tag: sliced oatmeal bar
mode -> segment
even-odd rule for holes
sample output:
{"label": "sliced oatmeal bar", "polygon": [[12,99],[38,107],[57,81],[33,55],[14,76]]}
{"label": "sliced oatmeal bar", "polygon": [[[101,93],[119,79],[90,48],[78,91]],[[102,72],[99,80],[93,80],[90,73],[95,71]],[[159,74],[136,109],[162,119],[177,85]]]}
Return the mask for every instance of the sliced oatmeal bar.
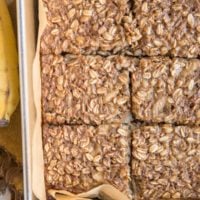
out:
{"label": "sliced oatmeal bar", "polygon": [[132,75],[132,111],[136,118],[142,120],[150,122],[162,122],[184,124],[200,124],[200,60],[192,59],[188,60],[184,59],[175,59],[156,57],[151,58],[145,58],[141,59],[138,66]]}
{"label": "sliced oatmeal bar", "polygon": [[134,129],[132,133],[133,140],[132,141],[132,179],[135,180],[136,193],[137,199],[155,199],[153,200],[162,199],[199,199],[200,197],[200,127],[195,127],[191,128],[186,126],[179,126],[164,125],[160,126],[144,126]]}
{"label": "sliced oatmeal bar", "polygon": [[130,134],[129,127],[125,125],[101,125],[97,127],[84,125],[76,126],[57,126],[43,125],[43,132],[44,159],[45,165],[45,177],[47,189],[63,189],[75,193],[79,193],[87,191],[99,185],[107,183],[111,184],[124,193],[131,197],[131,191],[129,187],[130,176],[129,165],[129,154]]}
{"label": "sliced oatmeal bar", "polygon": [[153,56],[154,55],[169,55],[181,57],[196,57],[200,55],[200,1],[198,0],[145,0],[134,0],[134,11],[138,26],[139,31],[142,35],[142,38],[139,43],[140,45],[132,48],[138,53],[139,52],[145,55]]}
{"label": "sliced oatmeal bar", "polygon": [[130,119],[130,104],[129,81],[129,74],[128,70],[135,67],[134,62],[138,59],[131,59],[120,56],[111,56],[106,58],[98,56],[75,56],[69,55],[64,57],[62,56],[47,55],[41,57],[42,67],[42,97],[43,121],[52,124],[83,124],[96,125],[104,123],[127,123]]}
{"label": "sliced oatmeal bar", "polygon": [[65,52],[73,54],[95,54],[97,53],[102,55],[109,54],[114,54],[127,48],[132,43],[137,43],[141,36],[140,32],[135,27],[135,22],[130,11],[131,6],[129,0],[58,0],[42,0],[47,9],[48,26],[44,32],[41,41],[41,53],[46,54],[53,53],[58,54]]}

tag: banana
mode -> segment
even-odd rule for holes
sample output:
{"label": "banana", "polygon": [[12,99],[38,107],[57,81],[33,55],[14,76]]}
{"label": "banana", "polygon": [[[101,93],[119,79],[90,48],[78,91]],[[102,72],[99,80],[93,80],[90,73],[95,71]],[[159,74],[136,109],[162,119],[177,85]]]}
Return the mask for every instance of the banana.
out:
{"label": "banana", "polygon": [[17,54],[16,41],[10,16],[9,13],[6,2],[5,0],[0,0],[0,127],[8,125],[11,116],[16,109],[17,106],[19,102],[19,87],[18,66],[18,58]]}

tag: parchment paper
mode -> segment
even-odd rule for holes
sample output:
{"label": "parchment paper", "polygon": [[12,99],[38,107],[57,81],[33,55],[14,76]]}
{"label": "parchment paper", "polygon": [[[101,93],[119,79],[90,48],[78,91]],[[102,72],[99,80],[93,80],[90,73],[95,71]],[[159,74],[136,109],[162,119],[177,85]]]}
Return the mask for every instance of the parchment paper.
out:
{"label": "parchment paper", "polygon": [[[34,97],[34,101],[36,109],[36,120],[34,132],[32,140],[33,141],[32,146],[32,175],[32,182],[33,192],[39,200],[46,200],[45,184],[44,175],[44,161],[43,157],[42,134],[42,129],[41,124],[42,126],[41,105],[41,80],[40,57],[40,40],[42,33],[45,28],[47,24],[45,9],[43,5],[42,0],[39,0],[39,28],[37,48],[33,66],[33,78],[34,82],[33,85]],[[104,200],[128,200],[128,197],[112,186],[107,184],[105,184],[91,190],[87,192],[76,195],[69,192],[60,190],[61,191],[55,190],[49,190],[48,193],[57,200],[89,200],[93,198],[98,197]]]}
{"label": "parchment paper", "polygon": [[33,83],[34,101],[36,109],[36,120],[34,132],[32,140],[33,141],[32,146],[32,182],[33,192],[38,199],[41,200],[46,200],[45,184],[44,177],[44,161],[43,156],[42,135],[42,129],[41,124],[42,126],[41,109],[41,83],[40,62],[40,40],[43,30],[44,30],[47,23],[45,14],[45,10],[43,6],[42,0],[39,0],[39,28],[37,46],[36,54],[33,65]]}

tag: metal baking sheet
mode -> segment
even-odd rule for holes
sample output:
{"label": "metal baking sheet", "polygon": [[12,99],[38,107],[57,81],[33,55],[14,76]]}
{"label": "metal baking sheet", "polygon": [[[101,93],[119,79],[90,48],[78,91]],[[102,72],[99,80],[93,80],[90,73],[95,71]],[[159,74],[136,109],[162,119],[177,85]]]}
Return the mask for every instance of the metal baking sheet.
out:
{"label": "metal baking sheet", "polygon": [[35,9],[37,8],[36,1],[32,0],[17,0],[17,9],[18,31],[18,44],[19,52],[20,72],[21,94],[21,111],[22,129],[23,151],[23,156],[24,178],[24,199],[29,200],[35,199],[32,194],[31,179],[31,138],[33,131],[34,127],[35,115],[35,110],[33,101],[32,78],[32,66],[35,53],[36,39],[37,10]]}

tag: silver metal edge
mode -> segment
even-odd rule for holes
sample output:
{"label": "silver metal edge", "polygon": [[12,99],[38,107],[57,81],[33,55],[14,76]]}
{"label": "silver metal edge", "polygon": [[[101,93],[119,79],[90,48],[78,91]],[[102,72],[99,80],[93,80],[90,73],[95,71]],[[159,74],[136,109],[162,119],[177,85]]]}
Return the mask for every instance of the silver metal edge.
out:
{"label": "silver metal edge", "polygon": [[29,105],[28,89],[27,74],[27,68],[30,67],[28,63],[27,56],[27,50],[28,50],[26,42],[27,41],[26,34],[26,20],[27,20],[25,12],[25,4],[26,0],[17,0],[17,15],[18,23],[17,21],[18,29],[18,38],[19,60],[19,65],[20,83],[21,105],[22,130],[23,156],[23,169],[24,191],[24,199],[27,200],[33,200],[31,176],[31,161],[30,157],[31,153],[30,144],[30,131],[29,110],[30,112]]}

